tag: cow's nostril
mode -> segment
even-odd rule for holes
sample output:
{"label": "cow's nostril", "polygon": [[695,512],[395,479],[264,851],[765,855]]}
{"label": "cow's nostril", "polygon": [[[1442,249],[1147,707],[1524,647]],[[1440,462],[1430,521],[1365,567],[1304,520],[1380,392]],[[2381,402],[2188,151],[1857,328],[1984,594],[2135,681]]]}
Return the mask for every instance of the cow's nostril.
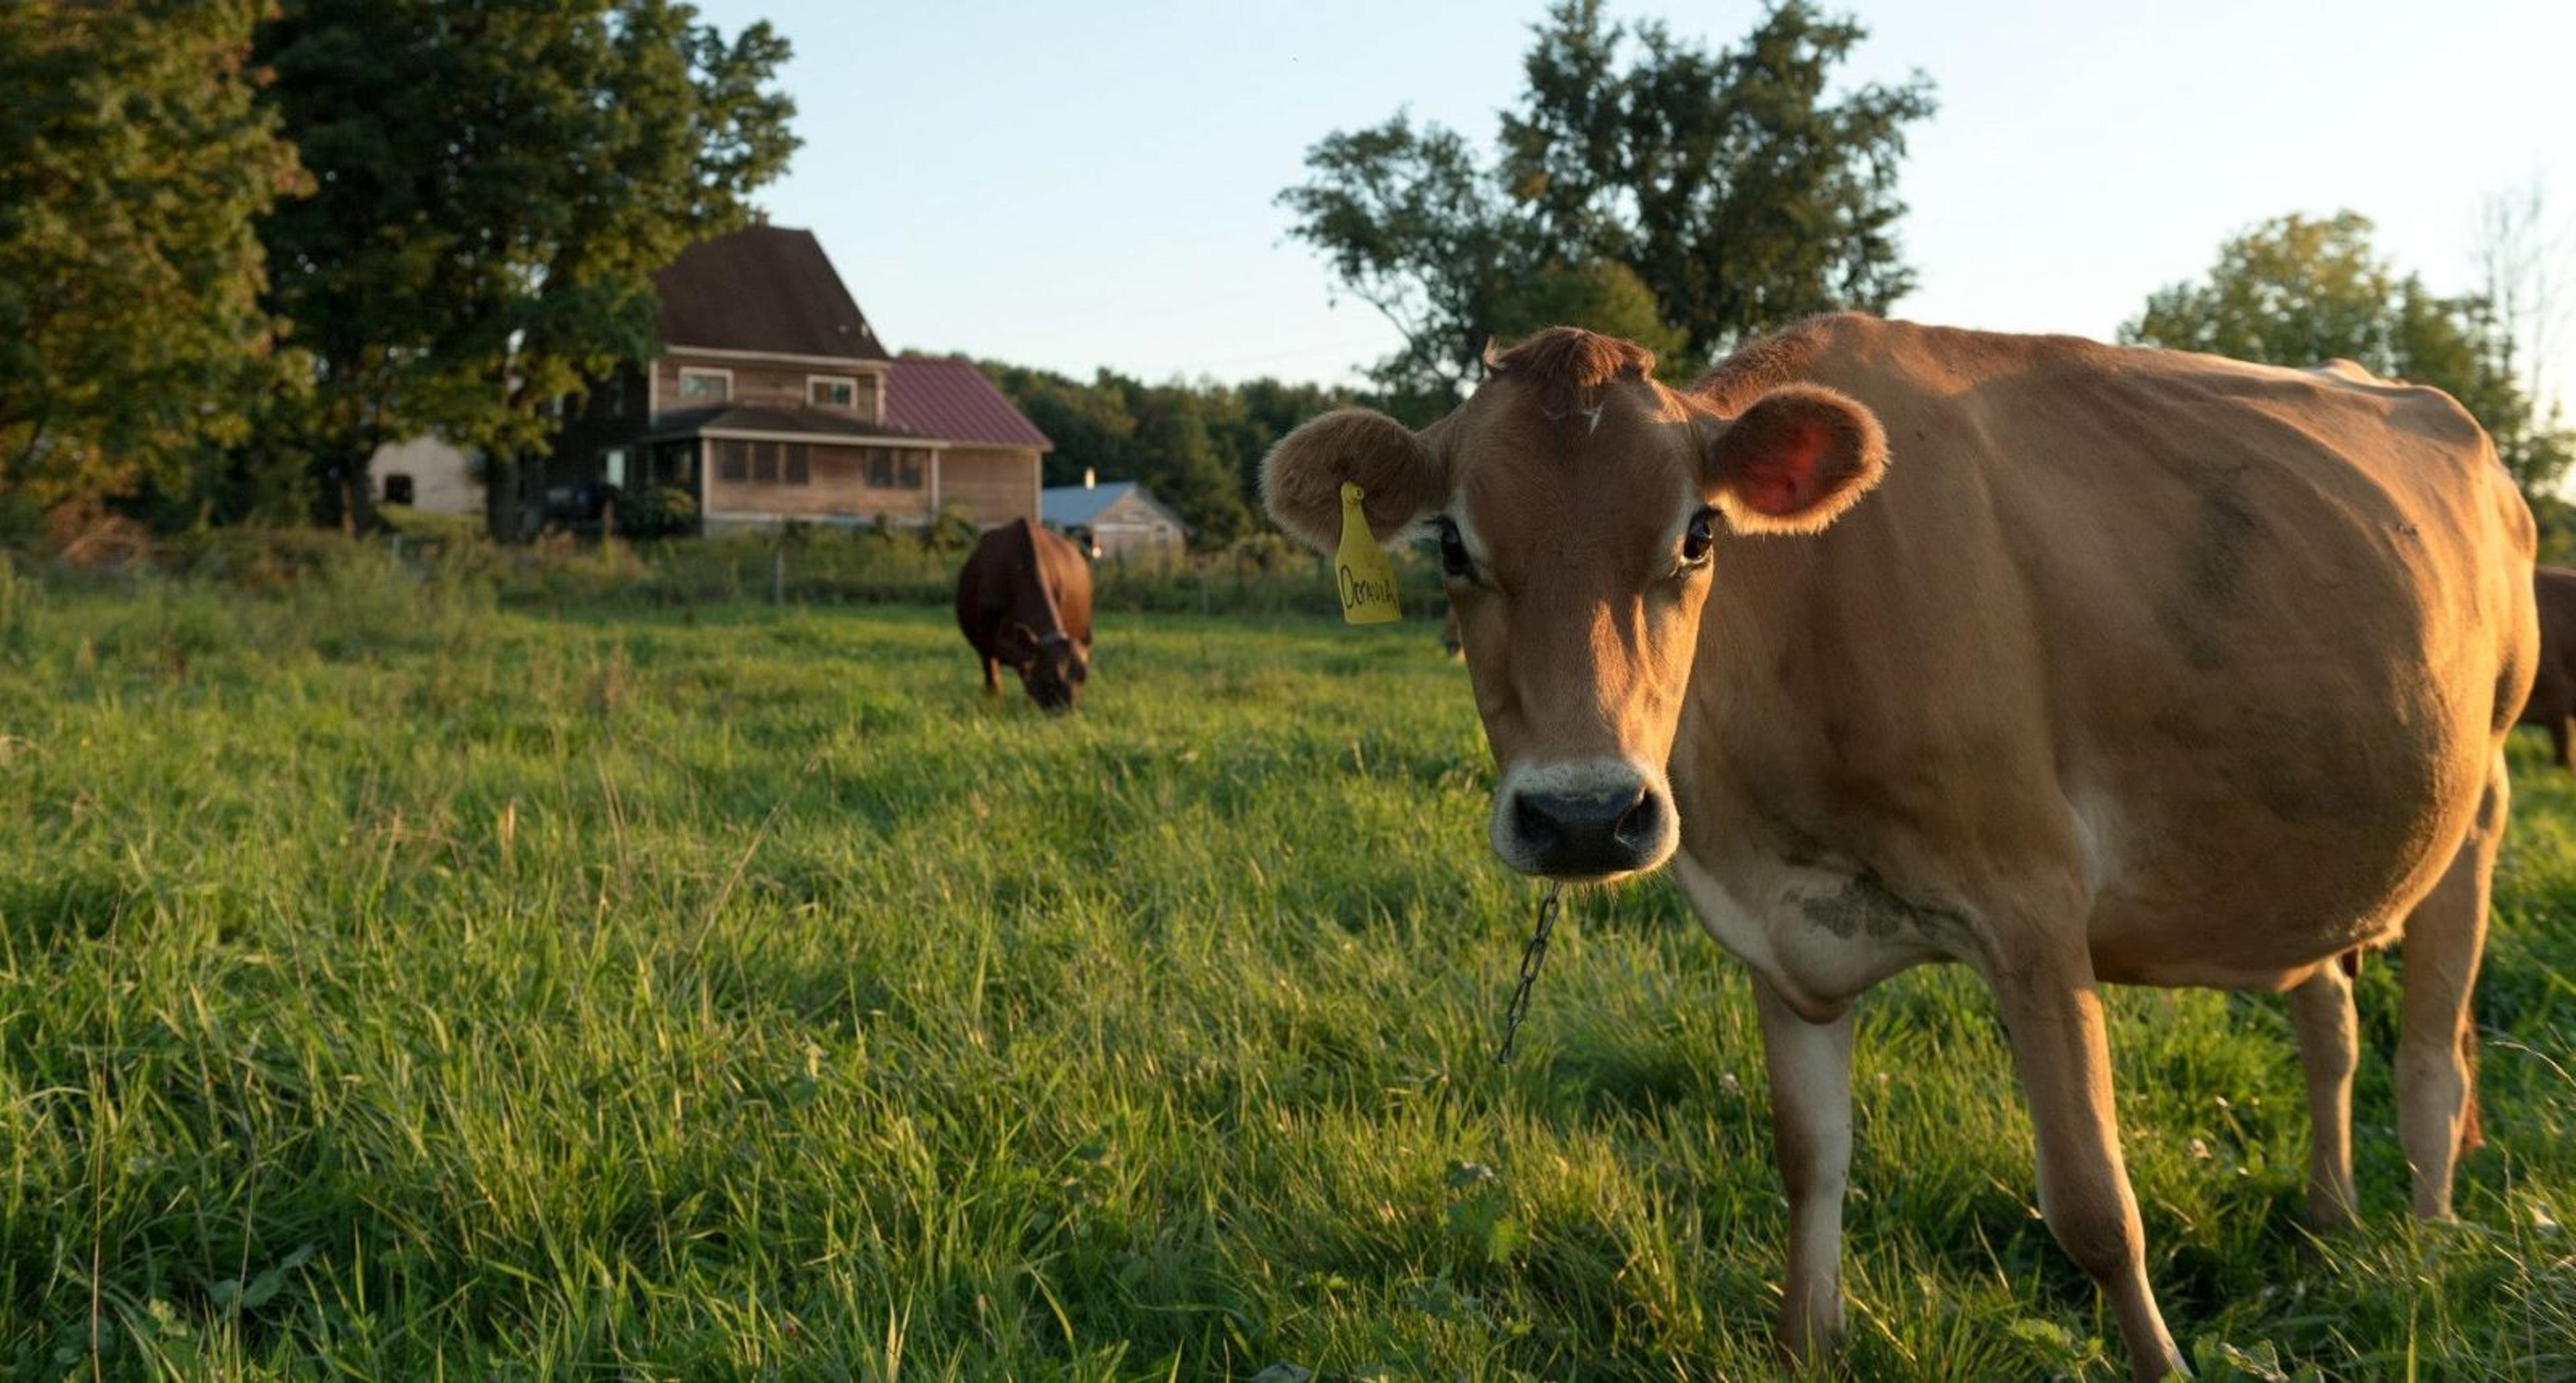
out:
{"label": "cow's nostril", "polygon": [[1660,830],[1661,807],[1659,798],[1655,793],[1641,789],[1637,799],[1620,817],[1614,829],[1614,837],[1620,843],[1633,849],[1642,849],[1656,838]]}
{"label": "cow's nostril", "polygon": [[1536,794],[1522,794],[1515,799],[1513,810],[1514,829],[1526,847],[1544,855],[1558,845],[1562,834],[1557,821],[1541,805]]}

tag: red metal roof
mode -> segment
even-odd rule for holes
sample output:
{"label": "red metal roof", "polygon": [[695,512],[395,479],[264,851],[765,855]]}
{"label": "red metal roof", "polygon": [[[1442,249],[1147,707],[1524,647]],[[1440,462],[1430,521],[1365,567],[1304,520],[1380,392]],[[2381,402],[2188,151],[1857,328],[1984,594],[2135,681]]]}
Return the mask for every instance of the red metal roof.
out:
{"label": "red metal roof", "polygon": [[885,417],[893,425],[928,437],[962,443],[1028,447],[1050,450],[1053,444],[996,389],[970,360],[904,356],[893,361],[886,386]]}

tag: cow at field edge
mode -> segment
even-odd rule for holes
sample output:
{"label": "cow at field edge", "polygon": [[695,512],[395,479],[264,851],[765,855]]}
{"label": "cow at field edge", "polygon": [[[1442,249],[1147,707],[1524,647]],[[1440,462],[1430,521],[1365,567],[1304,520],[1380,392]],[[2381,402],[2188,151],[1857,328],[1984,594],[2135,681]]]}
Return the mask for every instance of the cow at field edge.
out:
{"label": "cow at field edge", "polygon": [[2138,1379],[2184,1370],[2156,1303],[2119,1142],[2098,984],[2115,982],[2288,991],[2314,1123],[2306,1209],[2320,1225],[2351,1220],[2350,1098],[2358,1035],[2345,956],[2403,938],[2397,1122],[2418,1216],[2448,1217],[2455,1160],[2475,1139],[2470,1001],[2508,797],[2501,747],[2535,675],[2534,522],[2483,433],[2452,400],[2428,390],[2201,356],[1833,316],[1751,343],[1682,393],[1659,386],[1641,347],[1570,329],[1547,330],[1501,357],[1466,404],[1420,433],[1366,410],[1323,415],[1284,438],[1264,464],[1271,513],[1319,547],[1336,538],[1341,482],[1358,481],[1379,537],[1432,521],[1498,779],[1489,842],[1511,868],[1563,880],[1609,881],[1672,861],[1701,924],[1753,971],[1790,1218],[1782,1340],[1802,1360],[1841,1331],[1840,1213],[1853,1135],[1848,1065],[1857,996],[1919,962],[1965,962],[1994,992],[2037,1132],[2038,1203],[2055,1238],[2110,1299]]}
{"label": "cow at field edge", "polygon": [[1070,708],[1087,678],[1092,643],[1090,567],[1070,541],[1024,518],[985,533],[961,568],[955,600],[960,628],[981,659],[986,692],[1000,691],[999,666],[1013,667],[1034,703],[1050,711]]}
{"label": "cow at field edge", "polygon": [[2542,726],[2549,734],[2555,763],[2576,772],[2576,761],[2571,761],[2570,722],[2576,715],[2576,571],[2542,566],[2535,571],[2535,591],[2541,634],[2538,670],[2529,699],[2518,720],[2521,724]]}

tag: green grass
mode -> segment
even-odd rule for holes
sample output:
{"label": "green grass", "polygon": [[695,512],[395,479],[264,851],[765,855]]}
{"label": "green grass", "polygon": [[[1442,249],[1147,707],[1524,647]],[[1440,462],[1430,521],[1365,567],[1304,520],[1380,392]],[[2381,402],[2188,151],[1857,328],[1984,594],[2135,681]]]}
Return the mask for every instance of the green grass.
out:
{"label": "green grass", "polygon": [[[0,584],[0,1377],[92,1376],[121,1377],[1219,1377],[1289,1362],[1334,1377],[1764,1377],[1784,1225],[1746,982],[1661,882],[1574,900],[1511,1067],[1490,1056],[1535,890],[1489,861],[1481,841],[1489,769],[1464,680],[1420,622],[1393,632],[1143,614],[1105,622],[1091,695],[1064,720],[980,696],[970,654],[935,610],[506,609],[470,580],[432,589],[363,574],[256,598],[149,581],[116,598]],[[2322,1246],[2297,1228],[2306,1129],[2290,1031],[2277,998],[2122,993],[2113,1038],[2126,1142],[2167,1317],[2197,1356],[2358,1378],[2576,1374],[2576,1082],[2576,785],[2525,758],[2481,1006],[2488,1147],[2465,1164],[2458,1227],[2409,1223],[2391,1120],[2394,962],[2367,968],[2357,1129],[2366,1229]],[[1984,994],[1964,972],[1918,971],[1864,1004],[1847,1268],[1853,1377],[2112,1377],[2112,1325],[2034,1215],[2028,1128]]]}

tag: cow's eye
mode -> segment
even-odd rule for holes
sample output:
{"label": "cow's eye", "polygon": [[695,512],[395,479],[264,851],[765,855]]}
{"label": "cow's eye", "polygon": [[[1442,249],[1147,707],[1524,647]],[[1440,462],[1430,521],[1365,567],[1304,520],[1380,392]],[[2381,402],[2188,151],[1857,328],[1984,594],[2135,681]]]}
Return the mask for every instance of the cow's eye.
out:
{"label": "cow's eye", "polygon": [[1463,580],[1472,577],[1473,567],[1460,531],[1453,520],[1443,516],[1437,520],[1437,532],[1443,571],[1450,578]]}
{"label": "cow's eye", "polygon": [[1682,561],[1685,566],[1695,566],[1707,560],[1713,543],[1713,529],[1717,519],[1716,511],[1710,508],[1701,508],[1688,523],[1682,546]]}

